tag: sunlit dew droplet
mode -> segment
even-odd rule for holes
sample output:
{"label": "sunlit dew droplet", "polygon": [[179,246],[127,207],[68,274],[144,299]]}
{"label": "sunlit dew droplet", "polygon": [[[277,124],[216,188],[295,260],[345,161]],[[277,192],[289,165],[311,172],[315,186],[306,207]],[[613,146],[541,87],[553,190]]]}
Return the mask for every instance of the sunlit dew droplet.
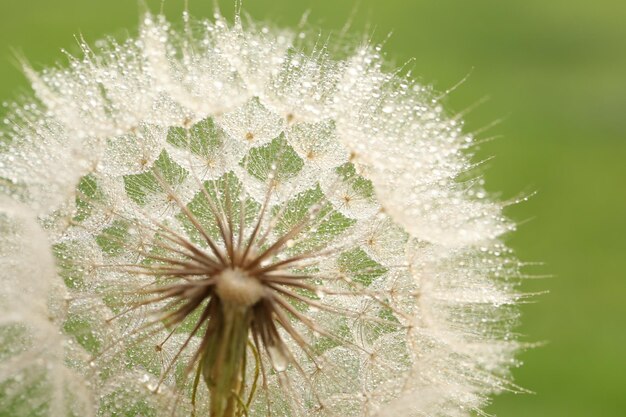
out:
{"label": "sunlit dew droplet", "polygon": [[282,350],[275,346],[268,346],[268,354],[273,367],[276,372],[283,372],[287,370],[288,361],[285,355]]}

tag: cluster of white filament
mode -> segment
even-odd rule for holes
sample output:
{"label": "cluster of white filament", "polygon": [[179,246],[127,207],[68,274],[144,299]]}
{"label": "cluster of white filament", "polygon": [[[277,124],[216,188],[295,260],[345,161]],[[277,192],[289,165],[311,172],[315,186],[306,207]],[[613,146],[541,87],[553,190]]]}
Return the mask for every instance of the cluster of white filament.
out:
{"label": "cluster of white filament", "polygon": [[[250,235],[257,218],[268,245],[281,238],[302,215],[312,217],[271,261],[277,263],[304,252],[296,273],[308,274],[316,289],[293,315],[296,337],[280,330],[292,358],[272,358],[272,351],[249,351],[249,382],[265,362],[263,385],[255,394],[249,385],[240,391],[252,398],[237,415],[342,416],[465,416],[481,412],[491,394],[511,388],[507,371],[519,346],[510,333],[515,321],[517,264],[499,238],[514,227],[502,216],[502,205],[487,199],[466,152],[473,138],[462,132],[459,119],[446,117],[433,93],[402,75],[385,71],[380,48],[365,43],[347,55],[307,33],[283,31],[236,19],[231,25],[218,13],[213,20],[192,21],[185,15],[183,28],[174,30],[162,16],[146,15],[137,39],[98,42],[96,52],[84,43],[82,58],[69,57],[69,66],[37,72],[25,67],[37,98],[10,106],[0,152],[0,186],[7,196],[1,209],[0,368],[0,407],[25,416],[103,415],[112,416],[201,412],[209,394],[193,394],[181,368],[202,342],[195,336],[182,352],[189,329],[140,331],[164,305],[143,305],[127,315],[124,302],[137,303],[130,293],[154,284],[149,263],[162,248],[161,234],[197,245],[200,228],[188,226],[195,215],[210,234],[215,221],[200,218],[213,199],[224,217],[234,216],[243,237]],[[224,280],[216,295],[233,297],[233,284]],[[228,207],[223,193],[231,188],[238,208]],[[17,204],[30,206],[30,218]],[[50,348],[40,349],[43,338]],[[253,301],[261,299],[260,286]]]}

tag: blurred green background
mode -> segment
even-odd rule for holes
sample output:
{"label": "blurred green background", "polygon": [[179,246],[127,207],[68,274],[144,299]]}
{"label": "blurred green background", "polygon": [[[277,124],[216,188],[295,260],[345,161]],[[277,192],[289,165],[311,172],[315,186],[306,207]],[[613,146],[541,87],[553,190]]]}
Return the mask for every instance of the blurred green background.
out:
{"label": "blurred green background", "polygon": [[[307,9],[311,9],[310,23],[327,31],[338,31],[354,12],[353,33],[370,32],[375,40],[384,41],[392,31],[385,48],[389,59],[401,65],[413,56],[411,65],[421,81],[444,91],[471,74],[445,101],[451,111],[462,111],[488,95],[490,99],[466,116],[468,132],[502,121],[481,137],[500,136],[477,149],[479,158],[494,156],[485,169],[488,188],[506,199],[537,191],[529,202],[510,208],[508,214],[522,224],[509,241],[523,260],[546,263],[530,271],[535,274],[551,274],[550,278],[526,281],[523,288],[528,291],[550,291],[524,306],[522,332],[527,340],[547,343],[520,356],[526,364],[515,371],[516,383],[535,392],[529,395],[504,394],[496,398],[489,411],[502,417],[621,417],[626,413],[626,2],[618,0],[521,0],[246,0],[245,8],[253,17],[293,27]],[[107,34],[124,35],[125,29],[136,30],[140,6],[133,0],[0,0],[0,100],[9,100],[28,87],[15,61],[16,51],[36,66],[52,64],[62,58],[60,49],[77,50],[73,35],[81,33],[91,42]],[[190,9],[196,17],[211,14],[211,0],[190,0]],[[173,17],[181,16],[182,0],[166,0],[165,9]],[[220,0],[225,14],[232,15],[232,1]],[[153,10],[158,10],[160,1],[145,0]]]}

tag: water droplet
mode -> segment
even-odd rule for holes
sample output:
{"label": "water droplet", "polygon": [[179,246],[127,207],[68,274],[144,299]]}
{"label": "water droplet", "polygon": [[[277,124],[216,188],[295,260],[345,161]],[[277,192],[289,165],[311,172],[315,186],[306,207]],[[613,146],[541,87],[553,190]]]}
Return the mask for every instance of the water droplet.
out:
{"label": "water droplet", "polygon": [[284,372],[287,368],[288,363],[284,353],[278,346],[272,345],[267,348],[269,357],[273,367],[276,372]]}

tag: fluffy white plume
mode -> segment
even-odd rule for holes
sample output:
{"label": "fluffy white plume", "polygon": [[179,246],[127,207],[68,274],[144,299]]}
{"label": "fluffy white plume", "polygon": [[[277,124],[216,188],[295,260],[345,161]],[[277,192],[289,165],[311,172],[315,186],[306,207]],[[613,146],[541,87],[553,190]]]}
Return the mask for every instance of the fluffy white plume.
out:
{"label": "fluffy white plume", "polygon": [[[216,16],[212,21],[188,21],[176,30],[161,16],[146,15],[137,39],[99,42],[96,51],[82,44],[83,57],[70,59],[69,65],[37,72],[27,68],[37,99],[26,105],[13,105],[0,155],[0,183],[4,192],[32,207],[32,217],[6,198],[2,204],[0,252],[2,256],[0,382],[0,400],[15,408],[17,415],[49,415],[65,417],[67,401],[101,416],[169,415],[254,416],[468,416],[482,411],[490,395],[511,388],[507,374],[519,345],[514,339],[517,263],[500,238],[514,227],[503,217],[501,205],[487,198],[478,178],[472,179],[468,150],[473,138],[463,133],[461,121],[447,116],[429,90],[398,74],[386,72],[379,46],[362,45],[348,55],[304,40],[307,36]],[[216,384],[210,373],[211,325],[199,312],[214,300],[260,305],[245,326],[242,364],[237,363],[237,394],[225,393],[230,405],[216,413]],[[181,300],[192,302],[202,281],[211,295],[190,310],[179,309]],[[69,365],[89,380],[89,394],[70,376]],[[232,264],[227,275],[199,271],[217,270],[227,257]],[[267,286],[247,292],[249,279]],[[208,328],[203,336],[194,326],[197,320]],[[146,300],[146,288],[163,296]],[[247,261],[246,241],[257,260]],[[45,387],[30,387],[38,374]],[[50,308],[49,297],[65,308]],[[197,388],[201,377],[210,389]]]}
{"label": "fluffy white plume", "polygon": [[75,343],[61,333],[59,327],[64,316],[63,306],[55,303],[63,300],[65,292],[56,273],[54,260],[45,234],[28,208],[2,197],[0,208],[0,295],[0,409],[7,415],[40,417],[45,416],[53,417],[69,415],[73,413],[88,416],[94,414],[90,394],[77,370],[70,367],[84,358],[81,351]]}

